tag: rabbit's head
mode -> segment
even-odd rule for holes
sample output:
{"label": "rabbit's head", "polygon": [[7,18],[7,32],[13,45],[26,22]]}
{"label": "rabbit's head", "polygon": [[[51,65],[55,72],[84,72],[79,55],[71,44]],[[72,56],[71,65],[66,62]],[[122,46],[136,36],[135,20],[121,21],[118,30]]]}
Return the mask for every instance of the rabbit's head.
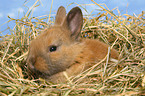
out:
{"label": "rabbit's head", "polygon": [[75,59],[77,54],[81,51],[82,48],[81,43],[78,42],[81,29],[82,29],[83,19],[82,13],[80,8],[76,7],[70,10],[66,17],[66,12],[65,8],[61,6],[58,10],[57,13],[55,23],[53,26],[47,29],[35,39],[31,41],[31,43],[29,47],[29,51],[28,55],[27,60],[28,69],[33,73],[34,73],[33,75],[45,78],[45,77],[50,76],[57,73],[65,70],[72,65]]}

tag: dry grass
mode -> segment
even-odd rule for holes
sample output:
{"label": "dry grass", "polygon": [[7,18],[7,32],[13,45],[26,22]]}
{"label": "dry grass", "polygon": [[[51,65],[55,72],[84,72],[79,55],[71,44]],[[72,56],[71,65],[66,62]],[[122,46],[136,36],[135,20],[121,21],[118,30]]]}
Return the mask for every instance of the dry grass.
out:
{"label": "dry grass", "polygon": [[[44,29],[50,26],[53,21],[53,17],[46,16],[32,17],[32,13],[33,8],[27,12],[25,16],[19,19],[10,18],[10,21],[15,21],[15,27],[11,30],[11,34],[2,37],[0,43],[0,49],[1,47],[0,54],[1,58],[0,59],[0,95],[4,96],[8,95],[12,96],[13,95],[47,95],[45,96],[52,95],[60,95],[64,96],[71,95],[86,95],[84,96],[93,95],[145,95],[145,35],[145,12],[140,13],[142,14],[132,16],[127,14],[119,15],[118,16],[112,13],[112,10],[107,9],[107,10],[102,7],[96,3],[92,0],[96,6],[99,6],[103,11],[98,12],[96,17],[91,17],[91,20],[84,16],[84,22],[82,34],[82,38],[91,38],[95,39],[97,38],[103,41],[119,51],[121,59],[118,63],[107,63],[106,61],[108,57],[105,58],[100,62],[96,64],[91,68],[87,70],[83,73],[73,78],[78,78],[78,80],[74,82],[70,81],[66,84],[52,84],[42,79],[34,80],[27,80],[27,71],[25,62],[27,55],[28,48],[29,42],[37,36]],[[89,77],[89,80],[80,82],[84,77]],[[51,20],[49,24],[46,24],[47,20]],[[113,10],[118,10],[118,8]],[[35,7],[35,4],[32,6]]]}

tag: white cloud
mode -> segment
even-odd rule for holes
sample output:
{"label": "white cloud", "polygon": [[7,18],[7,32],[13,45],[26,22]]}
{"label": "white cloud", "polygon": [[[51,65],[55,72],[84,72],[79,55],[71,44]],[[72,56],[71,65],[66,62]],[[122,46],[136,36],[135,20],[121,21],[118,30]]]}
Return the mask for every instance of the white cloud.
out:
{"label": "white cloud", "polygon": [[84,10],[82,10],[83,15],[88,15],[90,13],[88,13]]}
{"label": "white cloud", "polygon": [[124,7],[128,5],[126,4],[129,4],[128,0],[109,0],[112,2],[109,2],[113,5],[119,6],[120,7]]}
{"label": "white cloud", "polygon": [[[38,9],[39,5],[38,7],[34,7],[33,10],[35,12],[39,10],[39,7]],[[30,8],[30,7],[29,6],[29,8]]]}
{"label": "white cloud", "polygon": [[3,17],[3,13],[0,13],[0,18]]}
{"label": "white cloud", "polygon": [[20,13],[24,12],[24,9],[20,7],[19,8],[15,8],[9,11],[11,12],[7,13],[7,16],[9,16],[13,18],[18,15],[17,14],[19,11]]}
{"label": "white cloud", "polygon": [[95,5],[90,5],[92,6],[88,6],[89,11],[96,10],[97,9],[101,9],[99,6]]}
{"label": "white cloud", "polygon": [[89,5],[85,5],[84,8],[87,10],[82,9],[82,11],[84,15],[88,15],[92,13],[92,12],[96,12],[98,9],[102,9],[100,7],[94,4],[87,4]]}
{"label": "white cloud", "polygon": [[8,13],[7,16],[11,16],[9,17],[13,18],[15,17],[15,13],[11,12],[12,13]]}
{"label": "white cloud", "polygon": [[20,8],[17,9],[17,11],[21,13],[24,12],[24,9],[20,7]]}

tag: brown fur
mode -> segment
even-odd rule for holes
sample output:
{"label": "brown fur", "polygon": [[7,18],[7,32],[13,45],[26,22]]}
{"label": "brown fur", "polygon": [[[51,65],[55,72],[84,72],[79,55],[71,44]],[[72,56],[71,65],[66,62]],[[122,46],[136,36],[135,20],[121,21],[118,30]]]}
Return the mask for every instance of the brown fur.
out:
{"label": "brown fur", "polygon": [[[76,7],[71,10],[66,17],[65,13],[66,14],[65,8],[61,6],[58,10],[56,17],[55,25],[44,31],[44,32],[31,42],[29,50],[29,52],[27,60],[28,67],[31,72],[31,74],[35,75],[35,77],[40,77],[45,78],[51,81],[56,83],[65,82],[66,80],[64,75],[63,72],[66,72],[69,77],[72,76],[76,75],[90,67],[95,63],[99,61],[104,58],[107,54],[109,46],[98,40],[85,39],[81,40],[79,39],[79,35],[82,27],[83,21],[83,17],[80,8]],[[116,50],[112,48],[111,53],[111,58],[118,59],[118,54]],[[51,53],[50,49],[52,46],[56,46],[57,49]]]}

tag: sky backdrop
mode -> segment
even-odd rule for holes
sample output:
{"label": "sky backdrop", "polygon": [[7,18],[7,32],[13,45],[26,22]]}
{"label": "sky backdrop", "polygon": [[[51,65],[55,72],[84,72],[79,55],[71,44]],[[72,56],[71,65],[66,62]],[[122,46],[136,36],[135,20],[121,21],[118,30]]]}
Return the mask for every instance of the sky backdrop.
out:
{"label": "sky backdrop", "polygon": [[[7,17],[10,16],[12,18],[21,18],[28,11],[27,7],[31,7],[37,0],[1,0],[0,7],[0,32],[1,32],[7,28],[8,26],[13,27],[14,23],[4,24],[6,21],[11,20]],[[145,0],[94,0],[96,3],[101,4],[106,4],[106,5],[111,11],[114,8],[118,8],[121,13],[122,14],[126,14],[126,13],[130,15],[136,14],[136,15],[142,12],[143,11],[145,11]],[[97,5],[93,5],[91,4],[95,4],[90,0],[53,0],[52,13],[53,14],[55,14],[59,6],[64,6],[66,8],[67,12],[73,7],[79,5],[80,5],[87,9],[87,13],[86,11],[82,9],[84,15],[86,14],[90,14],[93,10],[93,14],[97,13],[99,11],[96,9],[100,9]],[[38,16],[50,14],[49,13],[52,2],[52,0],[40,0],[41,2],[40,6],[36,7],[34,11],[33,16]],[[2,33],[5,34],[9,32],[7,31]],[[89,3],[90,4],[92,5],[90,7]],[[118,12],[114,13],[117,14],[117,13]],[[26,1],[28,2],[25,2]],[[38,3],[39,5],[39,2]],[[70,5],[71,4],[73,5]],[[68,6],[69,5],[71,6]]]}

